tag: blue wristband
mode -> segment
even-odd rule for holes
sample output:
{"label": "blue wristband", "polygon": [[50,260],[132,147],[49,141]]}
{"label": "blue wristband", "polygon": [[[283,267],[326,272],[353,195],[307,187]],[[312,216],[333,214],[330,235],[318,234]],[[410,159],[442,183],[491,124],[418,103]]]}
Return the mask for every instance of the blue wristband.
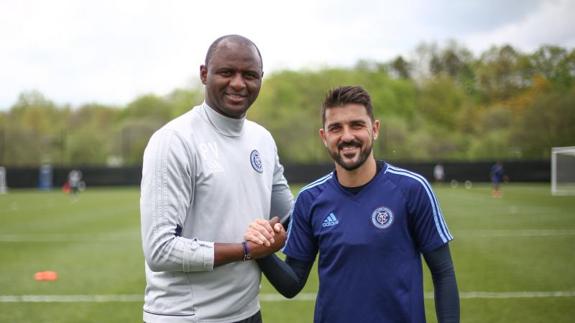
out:
{"label": "blue wristband", "polygon": [[252,259],[252,258],[249,253],[249,249],[246,241],[243,241],[242,244],[244,254],[243,257],[243,261],[247,261]]}

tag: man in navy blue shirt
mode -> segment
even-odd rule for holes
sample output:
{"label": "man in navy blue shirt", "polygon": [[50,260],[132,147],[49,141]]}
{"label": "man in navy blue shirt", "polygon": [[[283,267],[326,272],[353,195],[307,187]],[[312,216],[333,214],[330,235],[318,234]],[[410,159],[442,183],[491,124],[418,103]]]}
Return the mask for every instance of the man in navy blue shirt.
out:
{"label": "man in navy blue shirt", "polygon": [[496,198],[498,198],[502,197],[502,193],[500,187],[504,179],[504,171],[502,163],[498,161],[491,167],[490,172],[490,177],[492,184],[492,196]]}
{"label": "man in navy blue shirt", "polygon": [[[318,253],[319,288],[313,322],[405,322],[420,323],[425,322],[423,279],[421,259],[422,254],[432,274],[435,292],[436,312],[439,323],[459,322],[459,300],[456,280],[448,244],[453,238],[447,227],[438,202],[428,182],[418,174],[375,160],[372,147],[379,134],[380,122],[374,118],[369,94],[360,87],[340,87],[329,92],[322,107],[323,126],[320,130],[321,139],[335,163],[335,171],[303,187],[298,196],[292,212],[284,252],[287,256],[285,262],[274,256],[258,260],[261,269],[275,288],[286,297],[293,297],[302,289]],[[274,237],[282,239],[285,233],[282,225],[260,220],[252,223],[245,236],[246,240],[267,245]]]}

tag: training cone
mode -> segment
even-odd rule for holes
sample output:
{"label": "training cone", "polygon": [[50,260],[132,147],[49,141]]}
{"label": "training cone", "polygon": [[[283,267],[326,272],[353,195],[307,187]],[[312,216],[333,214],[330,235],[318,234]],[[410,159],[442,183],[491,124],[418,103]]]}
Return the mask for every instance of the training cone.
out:
{"label": "training cone", "polygon": [[39,272],[36,272],[34,276],[34,279],[37,281],[54,281],[58,279],[58,275],[57,272],[53,271],[43,271]]}

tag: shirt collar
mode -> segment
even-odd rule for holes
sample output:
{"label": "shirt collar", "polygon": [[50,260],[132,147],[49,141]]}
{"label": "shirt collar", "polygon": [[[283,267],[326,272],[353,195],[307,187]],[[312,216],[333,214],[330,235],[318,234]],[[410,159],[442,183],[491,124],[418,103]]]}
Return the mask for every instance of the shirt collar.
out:
{"label": "shirt collar", "polygon": [[223,115],[212,108],[204,101],[201,107],[203,111],[203,114],[210,123],[215,129],[219,133],[225,136],[234,137],[240,136],[243,130],[243,126],[246,119],[245,116],[239,119],[231,118]]}

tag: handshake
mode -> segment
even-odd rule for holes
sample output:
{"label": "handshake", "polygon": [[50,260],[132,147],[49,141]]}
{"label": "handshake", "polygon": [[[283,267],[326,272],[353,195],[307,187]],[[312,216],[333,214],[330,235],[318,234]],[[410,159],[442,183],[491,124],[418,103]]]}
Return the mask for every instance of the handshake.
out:
{"label": "handshake", "polygon": [[270,220],[260,219],[256,220],[249,225],[244,235],[244,238],[246,242],[247,252],[250,258],[255,259],[265,257],[278,251],[284,246],[287,236],[287,234],[283,226],[279,221],[279,217],[274,217]]}

